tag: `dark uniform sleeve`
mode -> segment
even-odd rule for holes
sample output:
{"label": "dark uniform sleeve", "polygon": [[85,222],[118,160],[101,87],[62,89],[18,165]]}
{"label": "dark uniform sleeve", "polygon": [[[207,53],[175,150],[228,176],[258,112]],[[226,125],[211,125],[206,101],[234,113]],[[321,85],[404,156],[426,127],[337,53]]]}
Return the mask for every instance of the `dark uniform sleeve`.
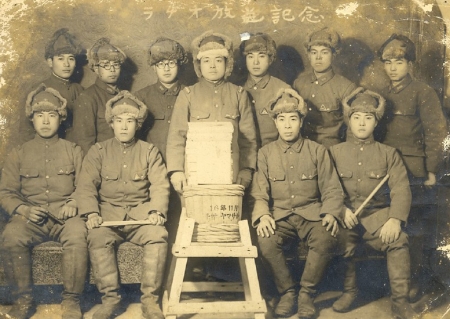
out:
{"label": "dark uniform sleeve", "polygon": [[259,219],[264,215],[272,215],[269,208],[270,192],[270,186],[268,174],[268,164],[267,157],[262,148],[258,153],[257,170],[254,175],[252,183],[251,192],[251,196],[254,201],[254,205],[252,213],[252,224],[255,228],[259,222]]}
{"label": "dark uniform sleeve", "polygon": [[240,115],[239,126],[239,131],[238,140],[240,155],[240,159],[239,168],[241,169],[248,168],[255,169],[257,153],[256,130],[250,102],[247,92],[240,87],[239,106]]}
{"label": "dark uniform sleeve", "polygon": [[91,146],[95,144],[96,140],[97,132],[96,123],[97,105],[89,95],[81,93],[77,100],[76,99],[73,114],[73,126],[72,130],[73,138],[79,146],[80,145],[84,153],[87,154]]}
{"label": "dark uniform sleeve", "polygon": [[20,205],[29,205],[21,194],[20,164],[19,151],[18,149],[14,149],[7,158],[5,162],[2,170],[2,174],[0,182],[0,204],[8,214],[12,215],[15,211]]}

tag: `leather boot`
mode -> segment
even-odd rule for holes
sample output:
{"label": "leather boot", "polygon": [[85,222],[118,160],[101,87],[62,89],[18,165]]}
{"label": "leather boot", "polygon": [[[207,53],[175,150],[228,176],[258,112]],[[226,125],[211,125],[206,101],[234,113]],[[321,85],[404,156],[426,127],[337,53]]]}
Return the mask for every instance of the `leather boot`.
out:
{"label": "leather boot", "polygon": [[312,295],[316,293],[316,289],[322,278],[331,258],[329,255],[321,255],[316,252],[312,250],[309,250],[306,261],[304,270],[301,279],[300,283],[301,287],[300,292],[298,298],[298,316],[301,318],[313,318],[317,315],[315,306],[314,305]]}
{"label": "leather boot", "polygon": [[62,296],[63,300],[61,304],[62,312],[62,319],[82,319],[82,315],[80,307],[80,296],[84,289],[87,272],[88,253],[87,248],[69,248],[67,249],[63,249],[62,258],[62,274],[64,290]]}
{"label": "leather boot", "polygon": [[89,250],[90,259],[97,288],[102,295],[102,306],[93,314],[93,318],[98,319],[108,319],[113,318],[114,312],[118,310],[121,297],[118,292],[120,287],[119,280],[119,276],[116,255],[114,247],[107,247]]}
{"label": "leather boot", "polygon": [[32,265],[30,249],[27,247],[6,248],[7,255],[5,259],[6,263],[5,267],[9,267],[9,272],[12,278],[9,277],[12,288],[14,299],[14,303],[11,309],[3,318],[14,319],[29,319],[35,311],[35,305],[32,296]]}
{"label": "leather boot", "polygon": [[410,272],[410,256],[408,247],[398,248],[400,249],[387,250],[387,265],[391,289],[392,314],[394,318],[401,319],[412,319],[419,318],[419,314],[414,311],[409,302]]}
{"label": "leather boot", "polygon": [[343,313],[351,310],[355,300],[356,300],[357,294],[356,269],[356,265],[354,261],[349,258],[345,258],[344,261],[345,274],[344,281],[344,287],[343,293],[333,304],[333,309],[334,311]]}
{"label": "leather boot", "polygon": [[141,302],[142,313],[144,318],[149,319],[164,319],[164,316],[159,305],[159,299],[160,291],[164,274],[166,257],[167,257],[167,243],[158,243],[156,244],[148,244],[143,246],[143,260],[141,280],[141,289],[142,293]]}
{"label": "leather boot", "polygon": [[295,288],[291,288],[293,289],[288,289],[281,297],[275,309],[275,315],[279,317],[291,317],[296,311],[296,307],[295,302],[296,304],[297,294]]}

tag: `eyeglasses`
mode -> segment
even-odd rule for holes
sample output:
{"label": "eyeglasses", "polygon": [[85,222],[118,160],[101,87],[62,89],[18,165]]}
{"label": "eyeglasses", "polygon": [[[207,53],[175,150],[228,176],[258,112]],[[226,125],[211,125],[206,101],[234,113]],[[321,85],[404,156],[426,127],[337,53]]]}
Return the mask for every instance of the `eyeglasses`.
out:
{"label": "eyeglasses", "polygon": [[100,63],[96,65],[103,68],[106,70],[110,70],[112,66],[115,70],[120,68],[121,67],[121,63],[117,62],[113,62],[115,63]]}
{"label": "eyeglasses", "polygon": [[175,68],[176,65],[177,67],[177,62],[173,60],[168,60],[170,61],[166,62],[161,61],[157,63],[156,62],[156,67],[160,69],[164,69],[166,65],[170,67],[168,68]]}

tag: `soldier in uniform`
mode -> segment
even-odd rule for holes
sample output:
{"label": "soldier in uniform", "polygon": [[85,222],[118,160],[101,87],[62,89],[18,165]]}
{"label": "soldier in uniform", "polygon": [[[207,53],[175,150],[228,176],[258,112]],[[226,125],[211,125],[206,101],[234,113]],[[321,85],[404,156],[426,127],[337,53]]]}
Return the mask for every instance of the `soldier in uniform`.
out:
{"label": "soldier in uniform", "polygon": [[36,132],[35,138],[12,151],[5,163],[0,184],[0,204],[11,216],[2,236],[3,246],[6,251],[4,256],[5,270],[13,288],[14,305],[8,314],[0,314],[0,318],[9,319],[29,319],[35,311],[32,293],[31,248],[43,242],[50,240],[59,241],[62,245],[62,279],[64,289],[62,295],[62,319],[81,319],[80,296],[83,290],[87,272],[88,253],[86,240],[87,230],[84,222],[77,214],[77,202],[73,196],[81,167],[83,157],[81,148],[73,143],[59,138],[57,132],[60,124],[67,116],[66,101],[56,90],[42,85],[29,94],[26,103],[25,113],[32,122]]}
{"label": "soldier in uniform", "polygon": [[342,100],[352,92],[356,87],[356,85],[344,77],[334,72],[332,65],[334,58],[340,52],[341,44],[340,36],[334,31],[328,28],[325,28],[312,32],[308,37],[308,42],[305,44],[309,61],[313,70],[300,74],[292,86],[305,99],[309,111],[304,120],[304,124],[302,133],[303,137],[324,145],[328,148],[345,140],[345,128],[343,125],[342,104]]}
{"label": "soldier in uniform", "polygon": [[257,131],[257,135],[258,149],[268,143],[276,140],[278,136],[278,132],[276,128],[273,120],[268,111],[268,102],[271,101],[281,88],[291,88],[288,84],[277,78],[270,75],[268,72],[270,66],[276,58],[276,43],[270,36],[264,33],[251,34],[249,39],[242,41],[240,48],[241,53],[245,56],[247,69],[249,73],[247,80],[244,86],[250,97],[252,104],[252,109]]}
{"label": "soldier in uniform", "polygon": [[115,96],[119,91],[117,84],[121,71],[121,66],[126,58],[125,53],[117,47],[111,44],[109,39],[105,38],[100,38],[92,47],[88,53],[89,64],[92,71],[96,73],[97,78],[95,83],[82,92],[76,101],[74,109],[74,114],[73,135],[75,142],[81,146],[85,154],[88,152],[89,148],[97,142],[103,141],[113,137],[114,135],[109,125],[105,121],[105,108],[106,102]]}
{"label": "soldier in uniform", "polygon": [[[281,89],[276,98],[271,104],[271,112],[279,133],[279,138],[261,148],[258,154],[258,164],[252,186],[252,197],[256,198],[252,216],[252,223],[257,230],[260,255],[273,277],[281,298],[274,311],[277,316],[290,317],[296,312],[295,306],[298,297],[298,317],[303,318],[314,318],[317,314],[313,301],[313,296],[334,253],[337,243],[338,222],[341,218],[343,199],[343,191],[332,162],[325,147],[302,137],[300,133],[301,124],[308,110],[302,98],[293,89]],[[309,248],[304,270],[300,280],[300,293],[287,265],[283,250],[284,246],[298,239],[306,241]]]}
{"label": "soldier in uniform", "polygon": [[[67,102],[67,118],[60,126],[58,133],[60,137],[72,141],[71,131],[73,115],[74,102],[83,90],[83,87],[79,84],[71,81],[72,76],[76,67],[77,59],[83,54],[83,50],[79,43],[73,35],[68,32],[68,29],[63,28],[56,31],[46,46],[45,51],[45,58],[48,65],[52,71],[52,75],[43,82],[46,86],[57,90]],[[34,138],[35,134],[34,128],[21,108],[20,117],[21,118],[19,130],[21,144]]]}
{"label": "soldier in uniform", "polygon": [[379,54],[390,82],[380,93],[387,101],[387,115],[385,121],[386,131],[383,143],[396,148],[400,153],[408,171],[413,198],[407,231],[410,237],[411,250],[415,253],[411,255],[412,283],[411,296],[412,300],[420,296],[431,282],[432,273],[429,259],[432,252],[436,247],[435,237],[437,220],[436,175],[442,156],[442,142],[445,138],[447,133],[446,119],[443,113],[440,101],[435,91],[425,83],[416,80],[410,75],[416,55],[414,43],[406,36],[394,34],[380,47]]}
{"label": "soldier in uniform", "polygon": [[[154,145],[135,138],[135,134],[144,121],[147,113],[147,107],[133,95],[127,91],[122,91],[106,103],[105,112],[105,120],[113,129],[114,137],[105,141],[97,143],[90,149],[84,160],[77,192],[80,215],[87,218],[89,254],[97,287],[102,294],[102,305],[92,316],[96,319],[104,319],[113,318],[121,300],[118,267],[115,253],[118,245],[126,240],[143,247],[143,260],[141,282],[141,303],[143,316],[147,319],[163,319],[164,317],[159,306],[159,294],[164,273],[167,251],[167,232],[164,226],[167,212],[169,193],[169,183],[165,166],[161,155]],[[105,221],[141,221],[146,219],[151,223],[147,225],[130,225],[118,227],[98,227]]]}
{"label": "soldier in uniform", "polygon": [[[407,172],[401,157],[394,148],[374,141],[373,132],[378,122],[382,118],[385,108],[385,100],[379,94],[369,91],[363,92],[363,88],[359,88],[343,101],[344,117],[349,126],[349,130],[346,142],[335,145],[330,148],[330,152],[334,161],[346,195],[344,203],[345,207],[344,225],[346,229],[342,230],[340,238],[344,247],[344,262],[345,268],[344,291],[338,300],[334,302],[333,309],[338,312],[347,312],[353,307],[357,294],[356,267],[353,258],[357,246],[361,239],[374,249],[386,253],[388,271],[391,289],[392,314],[394,318],[409,319],[417,318],[417,314],[412,309],[409,303],[410,259],[408,237],[401,227],[407,223],[411,201],[411,194]],[[383,179],[389,173],[389,179],[367,204],[357,217],[354,213]]]}

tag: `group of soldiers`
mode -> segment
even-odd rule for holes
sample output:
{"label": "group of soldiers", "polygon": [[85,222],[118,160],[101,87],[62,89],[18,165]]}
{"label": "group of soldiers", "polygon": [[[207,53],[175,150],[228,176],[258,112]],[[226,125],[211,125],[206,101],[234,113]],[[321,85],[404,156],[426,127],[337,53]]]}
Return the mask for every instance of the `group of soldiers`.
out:
{"label": "group of soldiers", "polygon": [[[337,255],[344,257],[344,292],[332,305],[336,312],[347,312],[353,308],[358,294],[354,256],[356,246],[361,241],[386,254],[390,284],[393,316],[402,319],[419,317],[410,303],[426,288],[418,279],[428,278],[427,257],[433,246],[424,237],[432,226],[424,218],[432,214],[429,202],[415,203],[415,199],[433,199],[442,143],[447,133],[446,119],[435,91],[410,75],[415,59],[415,46],[406,36],[394,34],[380,47],[379,56],[390,80],[379,94],[360,87],[333,71],[333,61],[341,48],[340,36],[328,27],[310,33],[305,46],[312,70],[300,74],[292,87],[267,73],[276,56],[276,44],[268,34],[256,33],[242,39],[240,50],[246,61],[248,76],[243,88],[227,81],[233,70],[233,43],[226,35],[209,31],[193,39],[191,51],[198,83],[186,87],[178,81],[179,70],[188,62],[186,50],[176,41],[161,36],[149,47],[148,62],[157,76],[157,82],[134,93],[119,89],[118,82],[126,54],[106,38],[99,39],[88,52],[89,67],[97,76],[95,83],[86,89],[71,81],[78,57],[83,51],[77,39],[66,29],[57,30],[46,47],[45,58],[53,74],[29,94],[22,112],[20,132],[23,144],[12,151],[5,162],[0,183],[0,204],[11,217],[2,235],[5,268],[14,296],[14,303],[8,314],[0,314],[0,318],[28,319],[35,311],[32,291],[31,248],[47,239],[62,243],[62,274],[64,290],[62,296],[62,319],[81,319],[80,298],[84,288],[89,258],[102,303],[92,318],[105,319],[115,317],[121,301],[116,249],[125,240],[144,247],[141,284],[143,318],[165,318],[158,303],[166,266],[168,241],[176,232],[181,206],[180,197],[188,183],[185,172],[185,151],[188,122],[231,122],[233,126],[232,145],[233,181],[246,187],[244,208],[248,210],[256,233],[264,275],[259,281],[273,281],[279,295],[272,311],[278,317],[288,317],[297,313],[300,318],[313,318],[318,315],[314,303],[314,295],[332,258]],[[283,249],[286,244],[299,238],[310,248],[299,284],[287,265]],[[143,220],[149,224],[105,227],[106,222]],[[382,144],[374,139],[374,130],[382,132]]]}

